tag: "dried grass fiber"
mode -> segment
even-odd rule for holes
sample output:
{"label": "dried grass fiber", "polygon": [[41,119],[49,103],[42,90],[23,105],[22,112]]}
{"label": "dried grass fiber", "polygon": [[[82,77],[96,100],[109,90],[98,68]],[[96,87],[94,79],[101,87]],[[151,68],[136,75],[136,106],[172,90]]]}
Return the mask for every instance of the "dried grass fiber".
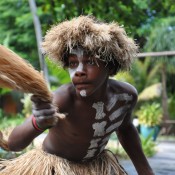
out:
{"label": "dried grass fiber", "polygon": [[[47,85],[41,73],[34,69],[31,64],[27,63],[27,62],[12,51],[4,46],[0,45],[0,87],[3,87],[12,89],[20,91],[26,93],[30,93],[35,95],[43,101],[47,102],[51,102],[52,101],[52,97]],[[9,150],[7,143],[7,141],[3,139],[3,136],[1,130],[0,133],[0,147],[6,150]],[[57,122],[59,118],[55,117],[52,122],[53,124]],[[63,118],[63,114],[60,114],[60,117]]]}
{"label": "dried grass fiber", "polygon": [[43,77],[41,73],[34,69],[31,64],[27,63],[27,62],[12,51],[1,45],[0,46],[0,87],[4,87],[21,91],[27,93],[31,93],[38,96],[40,98],[44,101],[51,101],[51,94]]}
{"label": "dried grass fiber", "polygon": [[0,174],[3,175],[57,175],[125,175],[127,174],[117,161],[113,154],[109,151],[105,151],[99,156],[94,160],[90,162],[78,163],[72,162],[54,155],[49,154],[43,151],[38,149],[39,150],[34,150],[30,151],[22,155],[17,158],[10,160],[1,160],[0,163]]}

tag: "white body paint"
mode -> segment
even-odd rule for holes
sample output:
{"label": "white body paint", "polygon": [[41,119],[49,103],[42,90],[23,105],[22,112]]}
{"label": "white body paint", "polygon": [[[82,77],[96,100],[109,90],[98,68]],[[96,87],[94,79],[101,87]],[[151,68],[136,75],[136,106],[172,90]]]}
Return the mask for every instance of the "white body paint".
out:
{"label": "white body paint", "polygon": [[81,89],[80,94],[82,97],[86,97],[87,96],[86,91],[87,90],[82,90]]}
{"label": "white body paint", "polygon": [[[98,103],[94,103],[92,107],[96,109],[96,114],[95,119],[98,120],[103,120],[102,122],[93,123],[92,126],[92,127],[94,130],[94,132],[93,138],[90,143],[86,156],[85,155],[84,159],[92,158],[95,155],[96,151],[100,148],[100,153],[103,151],[110,137],[110,134],[101,140],[101,138],[97,138],[95,139],[94,137],[103,137],[104,135],[109,133],[115,130],[122,124],[123,120],[123,119],[112,124],[107,128],[105,130],[106,124],[107,126],[107,121],[104,121],[104,118],[106,115],[104,112],[104,103],[102,102],[96,102]],[[125,105],[119,108],[112,113],[109,117],[109,118],[111,122],[113,121],[123,114],[127,112],[127,111],[130,107],[129,103],[128,105],[127,103],[133,99],[132,95],[129,95],[125,93],[124,94],[120,94],[116,95],[111,99],[109,103],[106,107],[107,110],[109,111],[115,106],[117,101],[119,100],[121,101],[125,101]],[[100,140],[102,142],[99,144]]]}
{"label": "white body paint", "polygon": [[119,108],[115,111],[109,116],[110,121],[112,121],[116,119],[121,115],[127,112],[127,111],[130,107],[130,105],[126,105],[124,106],[123,106]]}
{"label": "white body paint", "polygon": [[105,143],[100,149],[100,153],[103,151],[106,145]]}
{"label": "white body paint", "polygon": [[[83,159],[87,159],[93,157],[95,154],[99,146],[98,143],[101,139],[102,138],[97,138],[95,139],[94,137],[100,137],[105,135],[105,127],[107,123],[106,121],[101,121],[103,122],[94,123],[92,126],[92,127],[94,130],[94,132],[93,138],[90,143],[90,145],[88,149],[88,151],[86,155]],[[96,109],[96,115],[95,119],[97,120],[102,119],[107,115],[104,112],[104,103],[102,102],[96,102],[98,103],[94,103],[92,107]],[[97,149],[92,149],[92,148],[96,148]]]}
{"label": "white body paint", "polygon": [[90,144],[91,144],[89,148],[90,149],[98,147],[98,142],[102,139],[99,138],[97,139],[95,139],[91,140]]}
{"label": "white body paint", "polygon": [[94,132],[94,137],[100,136],[104,136],[105,134],[105,127],[107,123],[108,122],[104,121],[99,123],[94,123],[92,126],[92,127],[95,131]]}
{"label": "white body paint", "polygon": [[106,115],[104,112],[104,103],[102,102],[96,102],[98,103],[94,103],[92,107],[96,109],[96,115],[95,119],[100,120],[98,119],[103,119]]}
{"label": "white body paint", "polygon": [[106,107],[107,111],[110,111],[115,105],[117,101],[127,101],[124,103],[128,103],[129,100],[130,102],[133,98],[133,96],[131,95],[129,95],[125,93],[121,94],[117,94],[112,97],[109,102],[107,106]]}
{"label": "white body paint", "polygon": [[95,153],[97,150],[98,149],[91,149],[90,151],[89,149],[86,155],[83,159],[88,159],[94,157]]}
{"label": "white body paint", "polygon": [[117,122],[110,126],[106,129],[106,133],[108,133],[114,130],[120,126],[123,120],[121,120]]}
{"label": "white body paint", "polygon": [[103,139],[100,145],[99,144],[100,147],[104,145],[105,143],[106,145],[110,137],[110,135],[109,135],[104,138]]}

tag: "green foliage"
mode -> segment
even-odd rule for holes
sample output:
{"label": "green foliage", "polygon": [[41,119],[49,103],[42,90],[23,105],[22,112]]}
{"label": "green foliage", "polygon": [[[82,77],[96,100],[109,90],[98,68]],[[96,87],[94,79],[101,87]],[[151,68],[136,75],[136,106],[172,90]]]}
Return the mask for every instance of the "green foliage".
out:
{"label": "green foliage", "polygon": [[54,63],[47,58],[46,61],[46,62],[48,66],[48,70],[50,75],[51,75],[50,77],[51,89],[53,90],[59,86],[59,85],[63,84],[68,83],[70,82],[70,78],[68,72],[65,70],[59,65]]}
{"label": "green foliage", "polygon": [[12,90],[5,88],[0,88],[0,96],[6,94],[10,92]]}
{"label": "green foliage", "polygon": [[22,113],[25,117],[29,117],[32,113],[32,103],[30,99],[31,95],[29,94],[25,94],[23,99],[21,99],[21,101],[23,104],[23,108]]}
{"label": "green foliage", "polygon": [[157,74],[160,68],[160,65],[157,64],[157,65],[152,66],[152,63],[150,59],[147,59],[143,60],[137,59],[134,63],[130,73],[133,77],[135,82],[136,89],[137,89],[139,93],[143,91],[144,89],[150,85],[154,84],[158,82],[159,82],[160,77]]}
{"label": "green foliage", "polygon": [[154,102],[152,103],[147,103],[143,104],[140,108],[136,113],[136,114],[138,117],[139,122],[140,124],[144,124],[146,126],[151,126],[160,125],[162,121],[162,111],[161,107],[159,103]]}
{"label": "green foliage", "polygon": [[0,120],[2,120],[4,113],[3,115],[3,111],[0,107]]}
{"label": "green foliage", "polygon": [[3,130],[8,128],[12,128],[16,127],[16,126],[21,124],[24,120],[24,118],[22,114],[18,114],[14,115],[14,114],[6,116],[2,111],[1,109],[0,111],[0,121],[1,125],[0,126],[0,130]]}
{"label": "green foliage", "polygon": [[[167,18],[159,19],[152,28],[152,29],[148,39],[147,37],[147,42],[144,48],[145,48],[146,51],[174,51],[175,39],[175,21],[174,17],[171,17]],[[175,60],[175,56],[167,57],[169,56],[160,56],[162,57],[154,58],[152,63],[161,64],[166,65],[169,71],[174,72]]]}
{"label": "green foliage", "polygon": [[168,109],[170,116],[170,118],[175,120],[175,93],[174,95],[170,95],[172,96],[168,99]]}
{"label": "green foliage", "polygon": [[19,152],[6,151],[0,148],[0,158],[3,159],[12,159],[17,157],[23,154],[32,149],[33,149],[33,145],[31,143],[28,147],[23,150]]}
{"label": "green foliage", "polygon": [[152,135],[150,135],[146,138],[145,138],[141,135],[140,135],[142,147],[144,154],[148,157],[153,157],[151,156],[155,155],[156,151],[156,145],[154,141],[152,139]]}
{"label": "green foliage", "polygon": [[33,25],[32,15],[31,15],[28,3],[28,1],[22,0],[14,0],[16,1],[8,0],[3,0],[1,1],[0,2],[0,31],[1,35],[0,36],[0,43],[3,44],[11,49],[17,53],[22,57],[28,60],[34,64],[32,65],[38,66],[39,64],[37,56],[36,44],[35,33]]}
{"label": "green foliage", "polygon": [[[129,158],[127,154],[119,142],[117,137],[115,133],[114,132],[111,136],[109,141],[107,145],[107,149],[111,150],[114,154],[117,154],[117,156],[124,159],[128,159]],[[154,155],[156,152],[156,143],[152,140],[152,136],[151,135],[146,138],[144,138],[144,137],[140,135],[141,143],[143,151],[146,157],[150,157],[154,156]]]}
{"label": "green foliage", "polygon": [[119,81],[126,82],[127,82],[133,85],[134,86],[135,86],[135,82],[133,76],[128,72],[120,72],[116,74],[113,78]]}

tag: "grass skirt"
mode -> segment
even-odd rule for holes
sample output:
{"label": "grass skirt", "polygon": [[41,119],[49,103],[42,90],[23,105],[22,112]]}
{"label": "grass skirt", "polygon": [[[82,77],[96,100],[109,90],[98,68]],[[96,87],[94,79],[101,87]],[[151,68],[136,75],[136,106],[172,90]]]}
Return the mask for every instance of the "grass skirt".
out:
{"label": "grass skirt", "polygon": [[49,154],[40,149],[34,149],[14,159],[8,160],[0,160],[0,174],[3,175],[125,175],[127,174],[118,162],[116,158],[111,152],[106,150],[94,160],[90,162],[77,163],[73,162],[67,160],[51,154]]}

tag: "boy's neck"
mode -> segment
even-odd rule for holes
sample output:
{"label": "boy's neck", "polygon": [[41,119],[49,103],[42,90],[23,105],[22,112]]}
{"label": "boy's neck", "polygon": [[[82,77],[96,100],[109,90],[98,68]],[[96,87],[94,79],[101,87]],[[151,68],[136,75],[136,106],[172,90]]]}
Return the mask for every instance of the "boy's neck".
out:
{"label": "boy's neck", "polygon": [[77,95],[78,99],[79,99],[86,102],[91,103],[92,103],[96,102],[101,101],[105,102],[107,99],[107,95],[108,81],[106,81],[103,85],[92,94],[90,96],[84,97],[83,97],[79,95]]}

